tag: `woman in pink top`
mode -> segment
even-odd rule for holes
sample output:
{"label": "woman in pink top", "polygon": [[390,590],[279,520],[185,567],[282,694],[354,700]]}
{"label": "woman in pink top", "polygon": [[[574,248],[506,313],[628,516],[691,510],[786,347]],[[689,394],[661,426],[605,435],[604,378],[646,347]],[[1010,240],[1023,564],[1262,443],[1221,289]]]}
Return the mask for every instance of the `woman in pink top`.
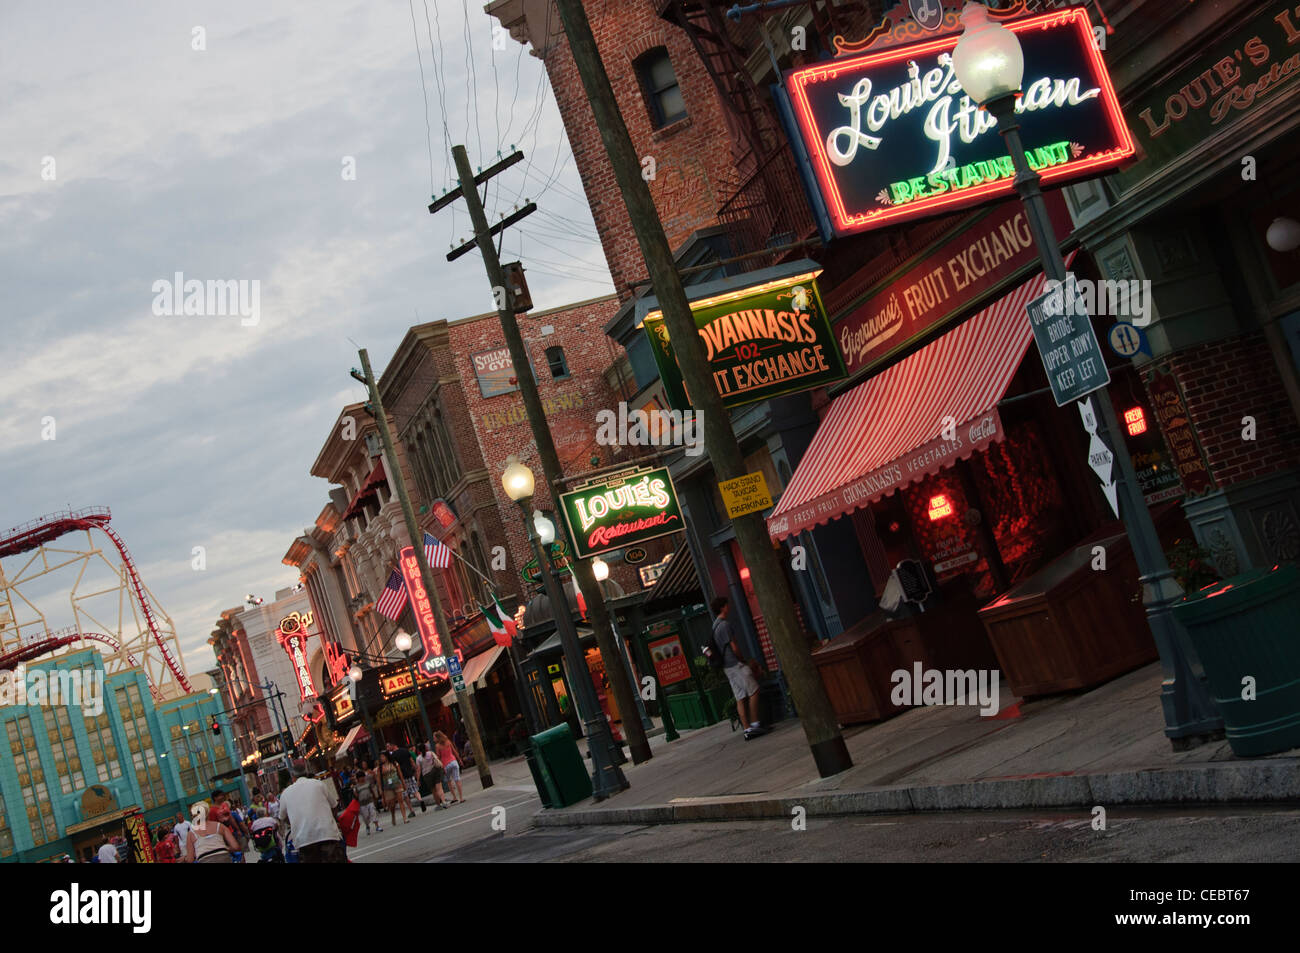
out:
{"label": "woman in pink top", "polygon": [[438,731],[434,736],[436,753],[443,766],[443,777],[444,785],[450,792],[454,792],[454,798],[450,803],[460,803],[464,801],[463,792],[460,777],[460,770],[457,752],[451,740],[442,732]]}

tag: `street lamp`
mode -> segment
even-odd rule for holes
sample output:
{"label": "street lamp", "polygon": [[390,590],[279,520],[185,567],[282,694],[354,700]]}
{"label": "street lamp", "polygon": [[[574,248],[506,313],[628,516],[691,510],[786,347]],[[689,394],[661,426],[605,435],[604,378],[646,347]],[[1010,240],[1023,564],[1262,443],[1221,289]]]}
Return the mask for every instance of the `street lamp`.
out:
{"label": "street lamp", "polygon": [[394,645],[397,650],[406,653],[411,649],[412,643],[411,635],[403,630],[399,630],[394,638]]}
{"label": "street lamp", "polygon": [[597,556],[592,562],[591,566],[594,578],[599,582],[605,581],[609,576],[609,565]]}
{"label": "street lamp", "polygon": [[630,786],[613,756],[611,733],[603,712],[599,705],[570,611],[567,599],[550,568],[550,564],[544,553],[539,524],[547,520],[536,513],[531,521],[528,514],[535,482],[532,472],[512,454],[502,475],[502,484],[507,495],[520,506],[545,590],[560,639],[575,701],[582,716],[593,772],[592,783],[594,800],[601,801]]}
{"label": "street lamp", "polygon": [[539,510],[533,510],[533,522],[534,528],[542,545],[547,546],[551,545],[555,541],[556,531],[554,524]]}
{"label": "street lamp", "polygon": [[[1223,723],[1204,682],[1193,673],[1190,655],[1169,607],[1183,594],[1169,567],[1140,487],[1108,392],[1104,386],[1093,393],[1098,411],[1098,436],[1107,440],[1120,470],[1118,489],[1120,509],[1140,573],[1148,619],[1160,656],[1163,672],[1161,699],[1166,722],[1166,734],[1178,749],[1195,737],[1222,732]],[[1029,167],[1016,116],[1016,103],[1024,73],[1023,55],[1016,33],[990,20],[985,6],[968,1],[960,16],[965,29],[952,54],[953,71],[966,94],[994,117],[1016,171],[1014,185],[1022,201],[1046,277],[1061,286],[1068,280],[1065,265],[1042,195],[1039,175]]]}

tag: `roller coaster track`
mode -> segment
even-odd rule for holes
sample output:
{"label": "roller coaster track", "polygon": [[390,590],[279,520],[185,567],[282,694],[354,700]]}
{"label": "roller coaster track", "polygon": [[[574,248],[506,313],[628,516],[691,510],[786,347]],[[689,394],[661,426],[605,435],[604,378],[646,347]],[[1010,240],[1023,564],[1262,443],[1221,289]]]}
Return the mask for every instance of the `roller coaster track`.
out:
{"label": "roller coaster track", "polygon": [[[0,534],[0,558],[21,554],[73,532],[98,529],[112,541],[120,556],[130,583],[151,635],[170,671],[185,692],[192,690],[184,669],[178,663],[159,630],[149,598],[139,577],[133,560],[123,540],[111,525],[111,510],[107,507],[90,507],[46,515]],[[111,637],[90,633],[79,633],[75,636],[60,635],[10,653],[3,658],[22,654],[40,645],[55,641],[61,645],[70,643],[59,639],[91,639],[120,648]],[[46,651],[58,646],[49,646]]]}
{"label": "roller coaster track", "polygon": [[[118,640],[105,634],[80,632],[74,625],[49,633],[46,637],[0,656],[0,670],[11,671],[19,664],[33,660],[51,652],[58,648],[81,641],[96,641],[107,645],[116,652],[121,651],[121,645]],[[160,692],[149,677],[151,692],[156,700],[161,700]],[[139,667],[138,661],[129,651],[126,655],[129,664],[133,667]]]}

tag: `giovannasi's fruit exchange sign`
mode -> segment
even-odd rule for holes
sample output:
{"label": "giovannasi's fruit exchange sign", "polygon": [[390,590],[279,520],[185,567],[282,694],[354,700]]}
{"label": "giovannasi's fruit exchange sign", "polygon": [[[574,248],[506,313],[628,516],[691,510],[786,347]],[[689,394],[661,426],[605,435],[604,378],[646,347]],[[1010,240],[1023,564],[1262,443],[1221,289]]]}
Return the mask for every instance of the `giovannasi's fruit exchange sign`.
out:
{"label": "giovannasi's fruit exchange sign", "polygon": [[[951,57],[961,32],[926,41],[818,63],[787,72],[781,107],[797,153],[806,155],[812,176],[806,182],[825,237],[842,236],[1011,196],[1014,170],[993,116],[971,101],[956,78]],[[1135,149],[1084,7],[1074,7],[1005,23],[1017,36],[1023,49],[1024,73],[1016,110],[1027,158],[1046,186],[1097,174],[1133,156]]]}
{"label": "giovannasi's fruit exchange sign", "polygon": [[575,546],[575,554],[579,560],[685,529],[683,520],[668,468],[661,468],[622,471],[585,484],[570,492],[560,494],[561,506]]}
{"label": "giovannasi's fruit exchange sign", "polygon": [[[727,408],[821,386],[845,377],[845,369],[816,286],[817,271],[734,290],[692,302],[691,309],[718,390]],[[643,320],[668,400],[674,409],[689,410],[691,404],[661,311],[653,310]]]}

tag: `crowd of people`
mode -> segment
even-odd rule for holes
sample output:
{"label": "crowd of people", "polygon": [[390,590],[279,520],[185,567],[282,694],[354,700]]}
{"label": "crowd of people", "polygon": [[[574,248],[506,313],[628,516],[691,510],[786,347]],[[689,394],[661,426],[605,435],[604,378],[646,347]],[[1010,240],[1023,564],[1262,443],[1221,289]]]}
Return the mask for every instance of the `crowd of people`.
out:
{"label": "crowd of people", "polygon": [[[374,761],[364,757],[326,772],[317,772],[309,761],[297,759],[290,764],[291,783],[278,794],[254,790],[247,806],[239,796],[216,788],[207,800],[192,804],[189,819],[177,814],[173,823],[158,825],[152,833],[156,863],[238,863],[254,858],[259,862],[347,862],[347,849],[356,847],[362,825],[368,834],[382,832],[382,812],[388,812],[391,825],[410,822],[417,806],[425,814],[432,798],[434,812],[465,802],[460,775],[461,765],[468,760],[460,730],[452,738],[437,730],[431,742],[408,748],[389,743]],[[115,863],[131,859],[124,838],[104,836],[98,851],[87,851],[86,862]]]}

